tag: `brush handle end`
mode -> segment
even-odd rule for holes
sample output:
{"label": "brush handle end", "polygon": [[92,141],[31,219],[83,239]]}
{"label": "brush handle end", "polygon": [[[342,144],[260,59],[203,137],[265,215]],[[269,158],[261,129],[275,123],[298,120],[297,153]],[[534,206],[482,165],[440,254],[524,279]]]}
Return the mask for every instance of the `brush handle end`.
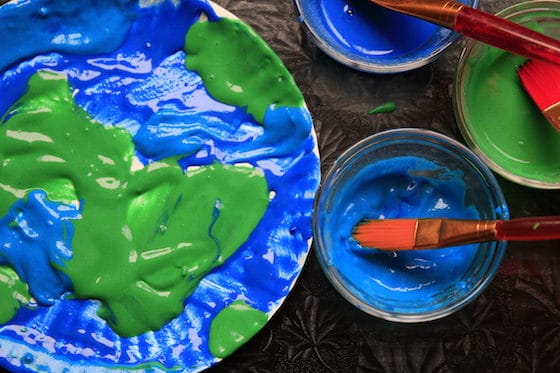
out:
{"label": "brush handle end", "polygon": [[533,58],[543,60],[557,64],[560,64],[560,42],[552,38],[520,25],[510,21],[491,14],[486,13],[474,8],[465,6],[461,8],[456,17],[454,30],[464,35],[515,54],[529,58]]}
{"label": "brush handle end", "polygon": [[550,216],[552,217],[520,218],[509,220],[498,221],[496,224],[496,237],[498,240],[519,241],[551,240],[560,239],[560,217],[556,216]]}

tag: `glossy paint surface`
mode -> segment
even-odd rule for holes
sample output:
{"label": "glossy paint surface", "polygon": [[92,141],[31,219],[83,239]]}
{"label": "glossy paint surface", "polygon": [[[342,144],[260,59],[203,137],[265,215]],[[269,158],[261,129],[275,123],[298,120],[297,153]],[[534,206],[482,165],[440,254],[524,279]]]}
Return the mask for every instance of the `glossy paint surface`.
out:
{"label": "glossy paint surface", "polygon": [[[14,239],[2,243],[1,268],[8,270],[7,280],[0,283],[0,294],[16,294],[18,312],[7,311],[9,321],[0,326],[0,366],[23,371],[41,369],[57,371],[70,365],[77,367],[170,370],[201,370],[219,359],[208,348],[210,325],[215,315],[241,298],[250,306],[246,312],[269,316],[278,308],[297,277],[309,249],[311,234],[310,209],[320,176],[310,116],[290,75],[263,40],[241,23],[220,19],[205,1],[191,0],[182,2],[106,1],[103,8],[94,2],[82,2],[79,7],[68,4],[67,11],[52,10],[50,1],[15,2],[0,7],[0,18],[11,19],[12,14],[45,14],[30,26],[34,32],[21,34],[24,48],[6,57],[0,79],[3,152],[4,165],[14,170],[1,174],[3,227]],[[211,67],[199,74],[189,69],[189,30],[203,12],[212,21],[201,28],[218,26],[217,31],[208,31],[216,40],[237,29],[225,48],[209,43],[196,50],[201,66],[214,66],[211,59],[235,61],[242,46],[247,61],[269,60],[269,68],[264,76],[255,77],[239,63],[219,72]],[[236,86],[248,93],[237,103],[218,95],[209,81],[216,76],[219,81],[236,76]],[[95,23],[65,21],[76,16],[106,19],[118,44],[105,43]],[[40,251],[33,260],[4,254],[16,241]],[[268,102],[262,90],[273,91],[276,84],[294,99]],[[133,307],[121,296],[142,293],[151,300],[141,305],[143,296],[127,298],[139,304]],[[174,295],[168,308],[157,299],[167,291]],[[38,231],[47,244],[38,248],[30,241]],[[65,42],[62,48],[52,45],[45,33]],[[229,346],[220,358],[235,350],[243,341]],[[39,304],[24,295],[27,287]],[[70,28],[57,29],[51,25],[61,23]],[[16,16],[11,25],[23,27]],[[119,281],[110,280],[119,272]],[[265,274],[271,281],[260,281]]]}

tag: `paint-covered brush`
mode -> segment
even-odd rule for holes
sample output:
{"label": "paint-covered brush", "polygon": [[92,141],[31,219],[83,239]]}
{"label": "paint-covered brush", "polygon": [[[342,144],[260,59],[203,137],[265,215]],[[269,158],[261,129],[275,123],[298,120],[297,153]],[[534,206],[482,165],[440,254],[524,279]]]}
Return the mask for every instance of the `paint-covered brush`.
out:
{"label": "paint-covered brush", "polygon": [[560,132],[560,66],[537,60],[529,60],[518,69],[518,74],[523,87],[538,107],[548,121]]}
{"label": "paint-covered brush", "polygon": [[437,24],[487,44],[521,56],[543,60],[560,65],[560,41],[518,24],[502,18],[465,5],[457,1],[451,0],[368,0],[383,7]]}
{"label": "paint-covered brush", "polygon": [[507,220],[465,220],[441,218],[399,219],[367,220],[360,223],[354,229],[353,236],[361,246],[391,251],[432,249],[474,243],[493,241],[524,241],[553,240],[560,239],[560,216],[535,217],[521,218]]}

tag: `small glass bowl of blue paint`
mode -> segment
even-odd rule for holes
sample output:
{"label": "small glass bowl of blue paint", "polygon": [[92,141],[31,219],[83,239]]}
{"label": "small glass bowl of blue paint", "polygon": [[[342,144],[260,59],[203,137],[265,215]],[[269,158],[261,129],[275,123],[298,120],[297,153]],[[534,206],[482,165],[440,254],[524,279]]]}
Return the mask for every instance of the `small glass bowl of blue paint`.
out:
{"label": "small glass bowl of blue paint", "polygon": [[313,226],[315,250],[324,273],[341,295],[352,304],[369,314],[387,320],[401,322],[422,322],[442,318],[460,309],[476,298],[489,284],[501,265],[507,243],[496,241],[429,250],[401,251],[385,251],[360,246],[352,237],[353,228],[364,219],[426,218],[509,219],[509,211],[499,184],[487,166],[468,148],[447,136],[421,129],[406,128],[380,132],[361,141],[344,152],[327,173],[315,200]]}
{"label": "small glass bowl of blue paint", "polygon": [[[300,23],[313,42],[327,55],[348,66],[362,71],[376,73],[396,73],[416,69],[433,61],[457,40],[459,35],[452,31],[422,20],[386,9],[367,0],[294,0]],[[467,5],[477,8],[479,0],[460,0]]]}

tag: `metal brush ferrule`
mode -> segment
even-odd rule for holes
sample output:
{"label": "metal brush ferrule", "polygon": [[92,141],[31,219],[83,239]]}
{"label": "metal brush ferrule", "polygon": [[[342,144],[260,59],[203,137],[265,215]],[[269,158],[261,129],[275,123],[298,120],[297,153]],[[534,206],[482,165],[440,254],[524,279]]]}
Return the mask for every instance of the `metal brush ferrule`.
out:
{"label": "metal brush ferrule", "polygon": [[414,249],[420,250],[423,249],[428,249],[474,243],[495,240],[496,225],[496,221],[480,220],[459,220],[437,219],[419,219],[417,224],[415,245]]}
{"label": "metal brush ferrule", "polygon": [[439,0],[370,0],[373,2],[382,6],[401,13],[407,14],[450,29],[454,29],[456,18],[458,13],[464,5],[455,1]]}

